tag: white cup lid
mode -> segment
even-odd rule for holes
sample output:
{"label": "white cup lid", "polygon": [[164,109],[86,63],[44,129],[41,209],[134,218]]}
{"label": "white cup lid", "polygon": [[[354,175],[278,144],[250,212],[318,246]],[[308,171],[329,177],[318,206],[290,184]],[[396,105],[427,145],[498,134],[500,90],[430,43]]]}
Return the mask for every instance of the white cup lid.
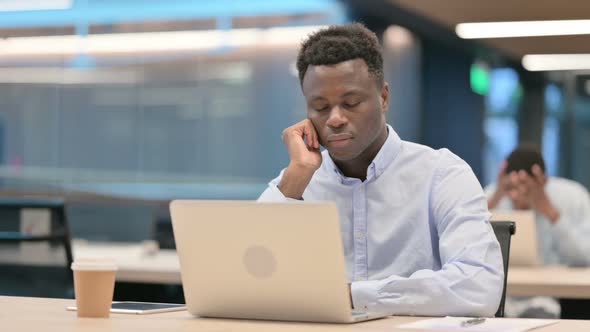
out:
{"label": "white cup lid", "polygon": [[107,259],[80,259],[73,262],[70,269],[77,271],[116,271],[117,267],[113,260]]}

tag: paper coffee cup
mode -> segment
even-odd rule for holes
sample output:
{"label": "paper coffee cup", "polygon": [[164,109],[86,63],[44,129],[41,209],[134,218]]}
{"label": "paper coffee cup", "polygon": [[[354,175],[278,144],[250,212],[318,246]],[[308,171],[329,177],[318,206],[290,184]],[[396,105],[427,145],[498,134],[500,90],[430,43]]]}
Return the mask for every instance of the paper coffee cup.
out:
{"label": "paper coffee cup", "polygon": [[101,317],[108,318],[113,297],[115,278],[117,268],[112,260],[100,259],[84,259],[73,262],[71,267],[74,274],[74,281],[77,310],[78,317]]}

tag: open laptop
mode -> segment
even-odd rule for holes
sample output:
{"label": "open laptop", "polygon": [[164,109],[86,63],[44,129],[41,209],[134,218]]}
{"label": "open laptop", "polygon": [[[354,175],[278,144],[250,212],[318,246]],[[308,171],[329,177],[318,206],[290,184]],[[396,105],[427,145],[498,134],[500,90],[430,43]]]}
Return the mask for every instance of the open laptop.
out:
{"label": "open laptop", "polygon": [[541,265],[542,261],[540,256],[537,235],[537,229],[534,211],[529,210],[507,211],[499,210],[493,210],[491,221],[513,221],[516,225],[516,231],[511,240],[509,265],[514,266],[536,266]]}
{"label": "open laptop", "polygon": [[195,316],[252,319],[345,323],[350,323],[379,318],[386,315],[371,315],[367,313],[353,313],[349,296],[337,207],[331,203],[314,204],[310,203],[292,204],[248,202],[244,201],[211,201],[177,200],[170,203],[173,231],[180,262],[183,288],[188,311]]}

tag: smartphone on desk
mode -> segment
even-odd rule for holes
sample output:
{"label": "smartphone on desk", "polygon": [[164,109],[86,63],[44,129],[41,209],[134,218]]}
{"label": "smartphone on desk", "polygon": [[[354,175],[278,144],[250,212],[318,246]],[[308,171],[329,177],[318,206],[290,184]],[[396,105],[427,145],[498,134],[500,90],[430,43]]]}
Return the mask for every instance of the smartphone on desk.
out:
{"label": "smartphone on desk", "polygon": [[[147,302],[139,302],[123,301],[121,302],[113,302],[110,311],[112,313],[142,314],[148,314],[166,312],[186,310],[186,304],[155,303]],[[76,311],[78,309],[74,306],[69,306],[65,309],[72,311]]]}

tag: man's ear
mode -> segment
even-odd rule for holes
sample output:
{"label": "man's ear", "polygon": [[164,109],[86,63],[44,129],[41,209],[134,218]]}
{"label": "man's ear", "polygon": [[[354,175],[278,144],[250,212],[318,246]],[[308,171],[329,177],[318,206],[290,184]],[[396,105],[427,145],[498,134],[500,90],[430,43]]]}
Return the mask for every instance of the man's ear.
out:
{"label": "man's ear", "polygon": [[384,82],[382,87],[381,90],[380,97],[381,107],[382,113],[386,113],[388,111],[389,99],[389,86],[387,82]]}
{"label": "man's ear", "polygon": [[531,171],[534,177],[539,178],[541,178],[541,182],[543,186],[547,183],[548,177],[546,173],[542,170],[538,164],[534,164],[531,169]]}

